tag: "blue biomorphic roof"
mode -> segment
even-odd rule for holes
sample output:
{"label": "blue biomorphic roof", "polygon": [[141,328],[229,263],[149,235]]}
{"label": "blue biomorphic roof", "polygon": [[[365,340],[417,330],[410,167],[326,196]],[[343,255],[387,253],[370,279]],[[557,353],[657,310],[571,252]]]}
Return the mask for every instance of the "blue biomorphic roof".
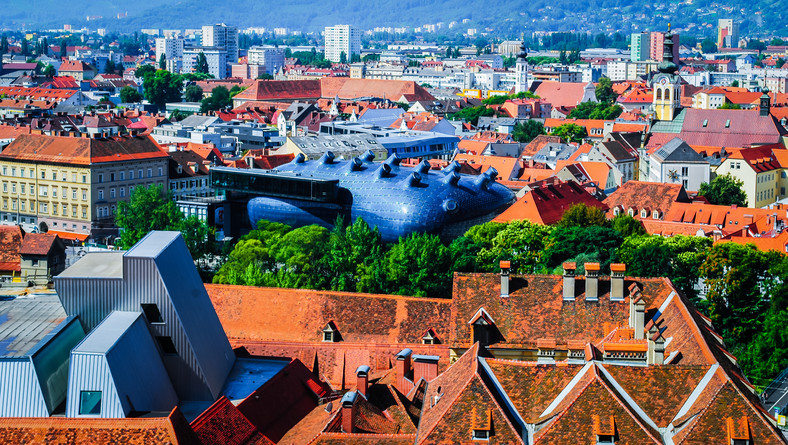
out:
{"label": "blue biomorphic roof", "polygon": [[372,153],[346,161],[337,161],[329,151],[318,160],[307,162],[301,154],[290,163],[277,167],[274,173],[304,179],[338,181],[337,197],[331,202],[316,202],[285,197],[263,196],[251,199],[248,204],[248,213],[253,226],[262,219],[285,223],[297,227],[312,224],[331,226],[339,215],[351,222],[360,217],[371,226],[378,226],[384,241],[394,241],[413,232],[440,233],[446,226],[491,215],[514,201],[512,191],[494,181],[497,173],[493,167],[480,176],[458,174],[459,164],[453,163],[439,171],[431,170],[428,162],[424,161],[416,167],[399,166],[399,157],[393,155],[383,163],[374,163]]}

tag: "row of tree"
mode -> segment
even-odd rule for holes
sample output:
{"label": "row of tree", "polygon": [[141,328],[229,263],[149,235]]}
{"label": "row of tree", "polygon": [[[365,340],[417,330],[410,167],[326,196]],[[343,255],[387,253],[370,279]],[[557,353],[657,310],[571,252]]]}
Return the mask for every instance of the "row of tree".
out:
{"label": "row of tree", "polygon": [[609,221],[599,209],[582,205],[571,207],[556,226],[543,226],[524,221],[505,223],[487,223],[475,226],[449,244],[443,244],[436,235],[413,234],[391,244],[383,243],[378,231],[359,219],[346,227],[339,223],[331,230],[315,225],[294,229],[283,224],[261,221],[257,229],[240,239],[212,279],[216,283],[382,293],[447,298],[451,296],[453,272],[497,272],[500,259],[511,261],[513,272],[520,274],[540,273],[559,274],[564,261],[576,261],[581,274],[585,262],[600,262],[604,272],[613,261],[626,263],[628,276],[667,277],[708,316],[725,339],[728,349],[737,356],[742,367],[755,384],[764,385],[788,364],[788,330],[784,329],[788,316],[788,257],[779,251],[763,252],[750,245],[730,243],[713,244],[710,238],[686,236],[664,237],[646,234],[641,224],[625,214]]}

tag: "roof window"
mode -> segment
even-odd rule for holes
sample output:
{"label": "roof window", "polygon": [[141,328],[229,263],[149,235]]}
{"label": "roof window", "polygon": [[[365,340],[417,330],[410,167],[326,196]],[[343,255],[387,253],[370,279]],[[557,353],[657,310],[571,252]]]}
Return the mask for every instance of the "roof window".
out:
{"label": "roof window", "polygon": [[702,126],[705,128],[705,126],[706,128],[708,124],[708,120],[703,120]]}

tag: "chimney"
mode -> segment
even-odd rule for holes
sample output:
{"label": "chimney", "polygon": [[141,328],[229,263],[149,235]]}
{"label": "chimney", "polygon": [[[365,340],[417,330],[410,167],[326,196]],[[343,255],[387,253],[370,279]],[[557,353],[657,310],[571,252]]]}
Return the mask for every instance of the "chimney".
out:
{"label": "chimney", "polygon": [[251,156],[247,156],[245,159],[248,168],[253,169],[254,167],[254,158]]}
{"label": "chimney", "polygon": [[341,420],[342,432],[349,433],[353,433],[354,417],[354,405],[357,399],[358,394],[355,390],[347,393],[341,398],[342,409]]}
{"label": "chimney", "polygon": [[665,341],[658,327],[654,323],[649,331],[648,346],[648,364],[653,364],[660,365],[664,364],[664,355]]}
{"label": "chimney", "polygon": [[414,365],[414,379],[413,377],[414,384],[418,383],[420,379],[424,379],[426,383],[429,382],[438,376],[438,365],[439,357],[431,355],[413,355]]}
{"label": "chimney", "polygon": [[[408,348],[405,348],[396,355],[395,374],[395,380],[397,388],[403,393],[407,394],[411,388],[413,381],[409,381],[407,377],[411,371],[411,362],[412,350]],[[406,384],[410,382],[410,385]]]}
{"label": "chimney", "polygon": [[592,263],[585,263],[586,278],[585,295],[585,301],[598,301],[598,280],[600,269],[600,264],[596,262]]}
{"label": "chimney", "polygon": [[572,262],[564,262],[563,265],[563,300],[568,301],[575,301],[575,279],[576,263]]}
{"label": "chimney", "polygon": [[626,270],[626,264],[614,263],[610,265],[611,273],[611,280],[610,301],[623,302],[624,300],[624,278]]}
{"label": "chimney", "polygon": [[366,397],[367,395],[370,367],[366,365],[362,365],[357,368],[356,372],[357,378],[357,391]]}
{"label": "chimney", "polygon": [[501,271],[501,279],[500,296],[503,298],[509,298],[509,281],[510,261],[503,261],[503,260],[499,263]]}
{"label": "chimney", "polygon": [[629,287],[630,309],[629,327],[634,330],[634,339],[640,340],[644,339],[645,311],[645,303],[642,298],[641,291],[636,283],[632,283]]}

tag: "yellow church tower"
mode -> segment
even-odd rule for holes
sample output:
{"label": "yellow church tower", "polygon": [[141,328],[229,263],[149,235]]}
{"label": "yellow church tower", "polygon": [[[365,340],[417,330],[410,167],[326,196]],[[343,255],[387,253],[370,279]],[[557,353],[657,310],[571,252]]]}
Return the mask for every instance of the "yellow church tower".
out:
{"label": "yellow church tower", "polygon": [[652,81],[653,97],[653,107],[657,121],[672,121],[680,107],[680,76],[675,72],[679,69],[673,61],[674,47],[673,35],[668,24],[668,31],[664,37],[663,61],[658,66],[659,73],[653,77]]}

